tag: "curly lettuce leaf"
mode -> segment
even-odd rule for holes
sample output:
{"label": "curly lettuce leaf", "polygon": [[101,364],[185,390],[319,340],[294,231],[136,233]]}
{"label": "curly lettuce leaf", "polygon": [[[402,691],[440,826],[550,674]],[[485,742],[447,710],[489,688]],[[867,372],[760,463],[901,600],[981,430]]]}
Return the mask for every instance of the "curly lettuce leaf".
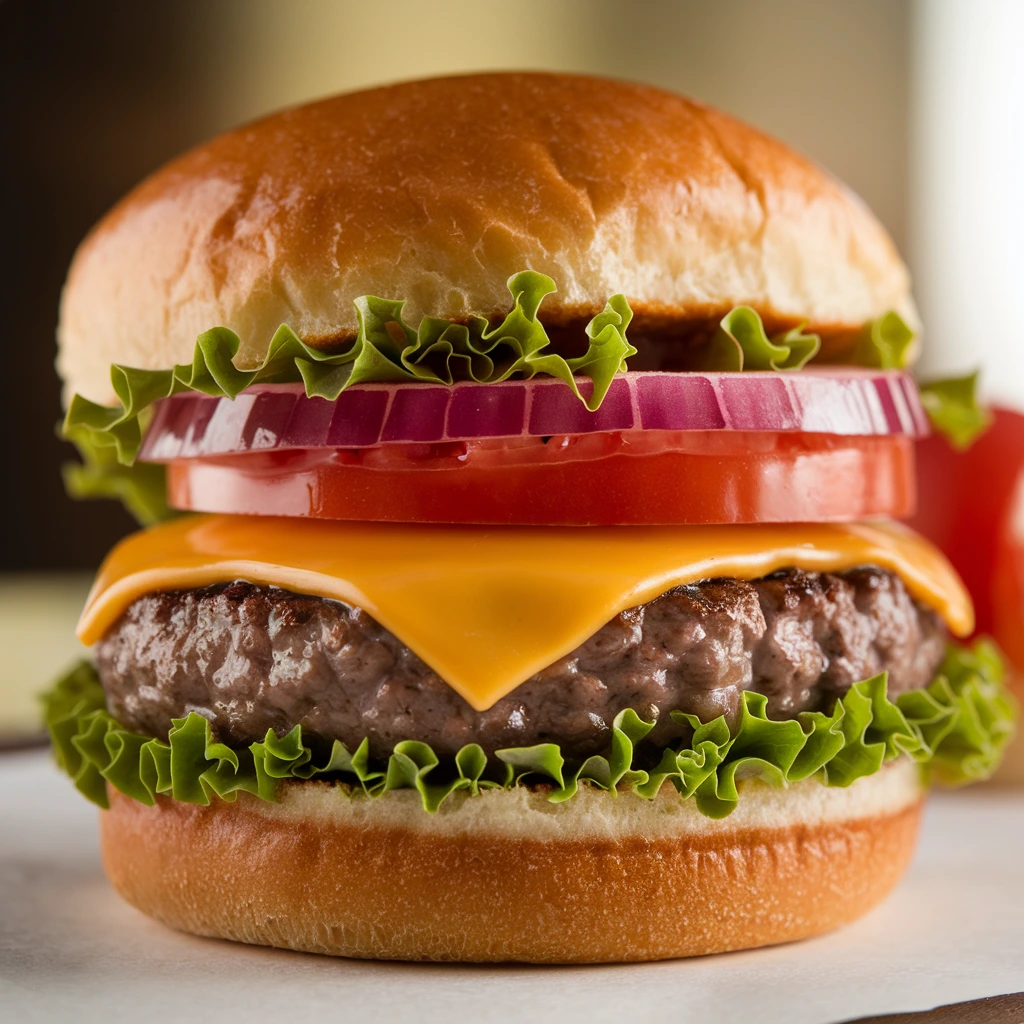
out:
{"label": "curly lettuce leaf", "polygon": [[886,370],[907,368],[914,350],[915,332],[895,311],[890,311],[865,325],[854,352],[854,364]]}
{"label": "curly lettuce leaf", "polygon": [[799,370],[817,354],[822,343],[817,334],[804,334],[801,325],[769,339],[759,314],[750,306],[739,306],[730,311],[721,321],[704,354],[702,369],[709,372],[772,371]]}
{"label": "curly lettuce leaf", "polygon": [[95,444],[88,432],[74,430],[64,435],[75,445],[82,462],[67,462],[61,467],[66,493],[74,499],[115,499],[120,501],[142,526],[148,526],[171,519],[180,514],[168,505],[166,487],[166,467],[161,464],[138,463],[128,466],[119,463],[114,447]]}
{"label": "curly lettuce leaf", "polygon": [[922,403],[934,430],[945,437],[956,450],[966,450],[991,425],[992,415],[990,410],[978,402],[977,387],[979,370],[963,377],[942,379],[921,384],[919,389]]}
{"label": "curly lettuce leaf", "polygon": [[972,648],[950,647],[938,676],[927,688],[887,698],[885,674],[855,684],[830,713],[803,713],[795,720],[769,720],[765,695],[746,691],[732,729],[723,716],[703,724],[691,715],[672,715],[693,729],[689,743],[663,749],[655,767],[637,765],[636,748],[654,726],[629,709],[615,716],[609,751],[570,768],[556,743],[500,750],[490,760],[476,743],[466,746],[444,764],[426,742],[401,741],[384,764],[372,764],[366,739],[353,752],[337,740],[326,755],[318,757],[303,742],[299,725],[282,737],[273,733],[241,750],[215,741],[208,720],[194,713],[175,720],[165,742],[126,730],[108,713],[100,680],[88,661],[76,665],[45,698],[45,717],[58,763],[84,795],[102,807],[108,806],[107,786],[150,806],[159,794],[204,806],[216,798],[233,801],[241,790],[272,802],[281,780],[333,779],[346,783],[350,791],[376,799],[395,789],[416,789],[426,812],[436,811],[451,794],[539,782],[548,786],[551,802],[569,801],[584,784],[615,793],[629,791],[653,799],[667,782],[709,818],[728,816],[740,800],[739,780],[756,777],[778,787],[818,775],[826,786],[847,786],[902,755],[930,768],[936,778],[951,786],[986,778],[994,771],[1013,732],[1017,708],[1003,685],[1003,667],[995,646],[982,640]]}
{"label": "curly lettuce leaf", "polygon": [[[111,367],[111,381],[120,406],[106,407],[74,394],[63,423],[65,436],[84,439],[95,449],[112,448],[120,465],[132,465],[143,440],[140,417],[156,400],[187,390],[232,399],[253,383],[304,383],[307,396],[334,400],[350,385],[369,382],[429,382],[450,385],[458,380],[493,382],[545,373],[563,380],[592,412],[600,406],[615,374],[626,369],[626,359],[637,352],[625,337],[632,314],[625,297],[615,294],[586,327],[589,344],[585,355],[568,359],[547,351],[550,340],[537,316],[542,300],[557,289],[549,276],[525,270],[508,279],[514,306],[502,322],[494,327],[483,317],[472,317],[466,325],[425,316],[415,331],[403,320],[403,302],[366,296],[356,300],[358,331],[353,344],[343,353],[327,354],[307,345],[285,324],[275,332],[261,366],[246,371],[234,366],[241,340],[228,328],[216,327],[198,336],[191,363],[164,370],[145,370],[117,365]],[[575,374],[587,375],[594,383],[589,400],[581,396]]]}

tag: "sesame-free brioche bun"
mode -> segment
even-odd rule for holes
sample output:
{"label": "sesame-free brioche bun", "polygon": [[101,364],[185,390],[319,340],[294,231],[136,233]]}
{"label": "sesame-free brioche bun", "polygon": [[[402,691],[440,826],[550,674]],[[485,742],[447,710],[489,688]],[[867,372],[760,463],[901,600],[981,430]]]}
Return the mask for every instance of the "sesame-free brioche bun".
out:
{"label": "sesame-free brioche bun", "polygon": [[278,804],[266,804],[242,792],[237,802],[200,807],[160,798],[152,808],[110,791],[111,808],[101,813],[102,852],[108,878],[129,903],[169,925],[195,934],[328,954],[385,959],[569,963],[655,960],[753,947],[814,936],[862,915],[888,893],[910,863],[924,795],[918,768],[903,760],[844,789],[828,788],[813,779],[779,791],[754,780],[743,784],[738,808],[725,820],[708,819],[668,787],[653,801],[586,788],[564,805],[552,805],[541,792],[517,789],[451,799],[436,815],[425,814],[415,791],[395,791],[377,800],[348,797],[326,782],[283,783]]}
{"label": "sesame-free brioche bun", "polygon": [[414,81],[326,99],[276,114],[207,142],[153,174],[111,211],[82,243],[69,272],[59,323],[60,365],[68,390],[103,403],[115,401],[108,374],[111,362],[155,369],[190,360],[197,334],[217,325],[231,327],[243,340],[237,364],[255,366],[281,322],[318,347],[342,346],[357,330],[353,300],[364,293],[407,300],[407,318],[415,324],[423,313],[450,318],[499,315],[509,307],[506,279],[524,268],[547,273],[560,288],[542,307],[546,325],[572,327],[599,311],[612,293],[625,293],[636,315],[633,333],[675,338],[697,336],[737,303],[755,306],[772,329],[804,322],[824,336],[823,359],[843,360],[864,323],[892,309],[916,326],[907,273],[886,232],[856,196],[819,168],[773,139],[702,104],[646,86],[581,76],[505,72]]}

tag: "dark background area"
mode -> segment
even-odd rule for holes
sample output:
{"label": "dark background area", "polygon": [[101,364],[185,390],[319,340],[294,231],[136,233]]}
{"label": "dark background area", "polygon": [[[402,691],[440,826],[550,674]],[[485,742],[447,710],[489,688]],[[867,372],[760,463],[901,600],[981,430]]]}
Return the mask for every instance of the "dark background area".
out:
{"label": "dark background area", "polygon": [[0,111],[4,156],[0,163],[0,299],[4,312],[2,369],[5,399],[0,404],[0,421],[7,462],[8,499],[2,503],[4,523],[0,570],[94,568],[111,544],[135,525],[116,501],[72,502],[64,493],[58,467],[75,453],[54,434],[61,416],[60,385],[54,370],[56,314],[65,273],[77,244],[101,215],[142,177],[205,135],[202,26],[208,4],[191,0],[122,0],[85,4],[52,0],[10,0],[0,3]]}

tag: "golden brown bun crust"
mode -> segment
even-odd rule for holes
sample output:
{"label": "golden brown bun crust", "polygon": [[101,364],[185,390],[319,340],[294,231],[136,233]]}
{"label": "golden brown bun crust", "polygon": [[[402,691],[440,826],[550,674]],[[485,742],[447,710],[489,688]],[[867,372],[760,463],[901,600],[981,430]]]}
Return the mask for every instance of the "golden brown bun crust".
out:
{"label": "golden brown bun crust", "polygon": [[567,835],[558,839],[482,829],[447,828],[435,818],[426,828],[382,824],[376,808],[367,819],[351,814],[268,813],[253,799],[203,808],[162,799],[151,809],[112,792],[112,809],[101,814],[103,859],[112,885],[134,906],[169,925],[196,934],[328,954],[385,959],[575,963],[655,960],[759,946],[820,934],[860,916],[884,897],[904,872],[913,851],[922,802],[919,789],[870,813],[770,826],[655,827],[636,828],[636,821],[617,835]]}
{"label": "golden brown bun crust", "polygon": [[774,140],[702,104],[646,86],[580,76],[496,73],[417,81],[335,97],[277,114],[210,141],[156,172],[109,213],[81,245],[70,270],[60,318],[60,367],[70,389],[98,401],[110,402],[109,363],[158,368],[190,360],[196,335],[212,326],[228,325],[242,337],[241,364],[258,362],[277,326],[286,321],[306,340],[326,346],[352,336],[356,326],[353,298],[367,293],[408,300],[408,317],[490,315],[508,309],[507,277],[525,267],[548,273],[560,288],[544,305],[546,322],[555,324],[590,316],[615,292],[625,292],[637,315],[637,327],[721,315],[739,302],[753,305],[773,324],[804,322],[825,332],[834,358],[864,322],[894,308],[916,324],[905,268],[884,230],[858,199],[826,173]]}

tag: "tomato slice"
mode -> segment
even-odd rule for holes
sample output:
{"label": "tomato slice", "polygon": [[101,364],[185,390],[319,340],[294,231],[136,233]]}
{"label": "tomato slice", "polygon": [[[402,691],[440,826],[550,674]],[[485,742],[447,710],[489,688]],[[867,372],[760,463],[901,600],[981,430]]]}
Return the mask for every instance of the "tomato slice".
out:
{"label": "tomato slice", "polygon": [[317,449],[263,452],[173,461],[168,466],[169,501],[173,507],[194,511],[403,522],[541,525],[664,525],[810,521],[823,522],[910,515],[915,501],[913,440],[904,436],[840,436],[831,434],[718,430],[674,432],[644,431],[525,439],[516,443],[487,441],[415,445],[382,445],[364,449]]}

